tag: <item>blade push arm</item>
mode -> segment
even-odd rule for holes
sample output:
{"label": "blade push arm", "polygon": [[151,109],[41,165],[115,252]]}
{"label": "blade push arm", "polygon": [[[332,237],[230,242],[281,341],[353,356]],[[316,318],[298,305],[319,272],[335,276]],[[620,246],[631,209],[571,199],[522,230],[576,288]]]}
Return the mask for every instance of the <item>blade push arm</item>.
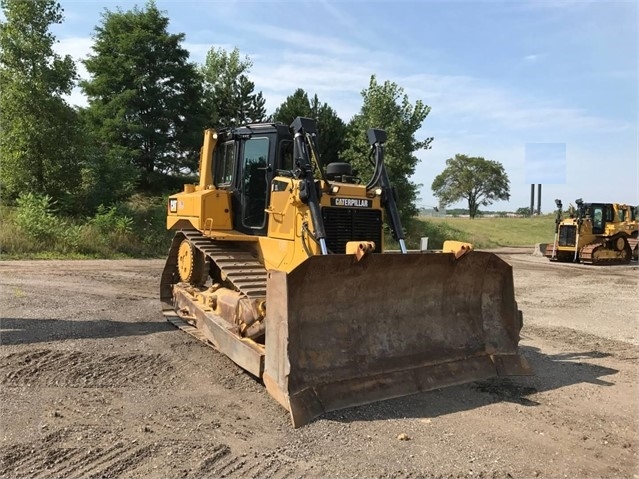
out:
{"label": "blade push arm", "polygon": [[375,129],[369,129],[367,133],[369,142],[375,155],[375,169],[372,181],[369,183],[370,189],[374,187],[378,184],[382,189],[382,202],[388,216],[393,238],[399,242],[402,253],[407,254],[407,249],[405,243],[405,238],[395,198],[395,194],[391,184],[383,161],[384,151],[384,144],[387,140],[387,136],[385,130]]}

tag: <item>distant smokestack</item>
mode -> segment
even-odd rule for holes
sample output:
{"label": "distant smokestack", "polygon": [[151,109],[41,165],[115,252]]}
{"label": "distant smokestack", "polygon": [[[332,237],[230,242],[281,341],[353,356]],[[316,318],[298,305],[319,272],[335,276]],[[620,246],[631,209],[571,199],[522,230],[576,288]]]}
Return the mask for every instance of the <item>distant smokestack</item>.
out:
{"label": "distant smokestack", "polygon": [[534,214],[534,184],[531,184],[531,190],[530,205],[530,209],[529,209],[531,216]]}
{"label": "distant smokestack", "polygon": [[538,184],[537,199],[537,215],[540,215],[541,213],[541,199],[542,185],[540,184]]}

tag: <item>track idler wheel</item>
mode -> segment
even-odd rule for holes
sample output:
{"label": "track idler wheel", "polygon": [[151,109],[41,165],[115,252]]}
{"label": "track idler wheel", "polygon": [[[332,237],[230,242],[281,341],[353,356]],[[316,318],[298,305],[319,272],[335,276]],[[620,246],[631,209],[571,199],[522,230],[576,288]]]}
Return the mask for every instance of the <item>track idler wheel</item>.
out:
{"label": "track idler wheel", "polygon": [[613,238],[613,246],[614,250],[618,253],[620,259],[620,263],[624,264],[630,262],[632,258],[632,250],[630,245],[625,235],[620,234]]}
{"label": "track idler wheel", "polygon": [[202,285],[206,280],[208,275],[207,264],[204,254],[200,251],[188,240],[184,239],[179,247],[178,254],[178,272],[181,281],[189,283],[193,285]]}
{"label": "track idler wheel", "polygon": [[627,241],[622,237],[618,237],[615,241],[614,246],[615,244],[615,250],[619,252],[625,251],[623,250],[626,249]]}

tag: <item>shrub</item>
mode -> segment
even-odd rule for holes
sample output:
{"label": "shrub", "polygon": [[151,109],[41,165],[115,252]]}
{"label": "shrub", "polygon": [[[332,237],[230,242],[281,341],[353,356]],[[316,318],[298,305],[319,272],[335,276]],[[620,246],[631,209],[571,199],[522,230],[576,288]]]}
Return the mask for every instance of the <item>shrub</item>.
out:
{"label": "shrub", "polygon": [[17,199],[17,207],[15,217],[16,224],[23,234],[39,242],[54,242],[64,226],[55,215],[55,202],[47,195],[39,195],[32,193],[21,194]]}
{"label": "shrub", "polygon": [[171,242],[172,232],[166,231],[166,197],[133,196],[130,201],[113,206],[100,206],[92,217],[71,217],[61,216],[55,202],[50,197],[31,194],[23,194],[18,198],[16,207],[0,205],[0,255],[10,258],[81,258],[164,257]]}
{"label": "shrub", "polygon": [[98,208],[93,218],[89,219],[89,224],[95,227],[101,235],[108,236],[112,234],[123,235],[123,236],[132,233],[133,219],[119,212],[117,207],[113,206],[108,208],[101,204]]}

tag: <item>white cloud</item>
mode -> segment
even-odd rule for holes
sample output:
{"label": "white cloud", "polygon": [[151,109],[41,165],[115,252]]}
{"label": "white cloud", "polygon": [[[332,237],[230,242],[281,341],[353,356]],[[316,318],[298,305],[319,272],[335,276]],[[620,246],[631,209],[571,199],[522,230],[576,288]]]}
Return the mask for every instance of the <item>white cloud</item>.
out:
{"label": "white cloud", "polygon": [[357,94],[361,88],[362,80],[367,81],[370,75],[371,69],[362,65],[354,66],[349,62],[312,55],[297,55],[293,58],[285,54],[283,60],[274,67],[262,66],[254,67],[253,72],[255,76],[260,76],[260,84],[269,89],[277,91],[288,91],[292,89],[302,87],[309,93],[335,90],[351,92]]}
{"label": "white cloud", "polygon": [[492,121],[508,129],[528,130],[541,128],[568,131],[594,131],[601,132],[624,131],[633,128],[630,124],[593,115],[582,109],[566,107],[548,99],[533,97],[527,94],[489,85],[479,79],[467,76],[459,76],[424,74],[403,77],[400,82],[409,94],[422,99],[441,115],[455,117],[461,120],[484,126],[486,121]]}
{"label": "white cloud", "polygon": [[[367,86],[371,74],[376,73],[381,81],[390,78],[389,58],[377,55],[374,60],[362,49],[339,40],[276,27],[251,25],[251,29],[269,41],[276,39],[286,44],[304,45],[306,50],[275,49],[272,58],[266,53],[249,54],[254,63],[251,74],[257,89],[264,93],[269,111],[273,111],[284,99],[298,88],[303,88],[310,94],[317,93],[322,101],[327,101],[346,121],[358,111],[361,104],[360,91]],[[491,85],[470,76],[423,73],[392,78],[407,91],[411,100],[421,99],[433,108],[433,114],[443,119],[456,119],[460,126],[470,126],[474,133],[481,134],[487,122],[513,129],[534,129],[549,128],[567,130],[596,130],[602,132],[630,129],[632,125],[596,116],[584,110],[555,104],[548,100],[536,98]],[[90,54],[93,39],[89,37],[69,37],[60,39],[55,50],[61,54],[70,54],[76,61],[80,78],[87,78],[88,74],[80,61]],[[231,51],[233,45],[187,42],[182,45],[191,53],[191,60],[202,64],[211,46]],[[69,100],[76,104],[84,104],[82,94],[76,91]],[[536,52],[525,57],[534,62],[543,55]]]}
{"label": "white cloud", "polygon": [[267,101],[267,110],[272,111],[282,103],[287,96],[292,94],[297,88],[302,88],[310,95],[317,93],[321,102],[327,102],[346,121],[359,111],[361,104],[360,91],[367,86],[371,75],[380,66],[372,62],[365,62],[355,63],[347,59],[314,53],[307,53],[279,51],[276,58],[269,58],[263,57],[261,62],[254,64],[250,77],[255,83],[256,89],[262,91]]}
{"label": "white cloud", "polygon": [[264,24],[241,25],[242,29],[249,30],[254,34],[279,43],[281,49],[281,44],[287,44],[297,48],[303,47],[306,51],[319,51],[331,54],[340,55],[356,53],[360,50],[356,47],[348,43],[331,36],[325,36],[310,34],[288,28],[282,28]]}

